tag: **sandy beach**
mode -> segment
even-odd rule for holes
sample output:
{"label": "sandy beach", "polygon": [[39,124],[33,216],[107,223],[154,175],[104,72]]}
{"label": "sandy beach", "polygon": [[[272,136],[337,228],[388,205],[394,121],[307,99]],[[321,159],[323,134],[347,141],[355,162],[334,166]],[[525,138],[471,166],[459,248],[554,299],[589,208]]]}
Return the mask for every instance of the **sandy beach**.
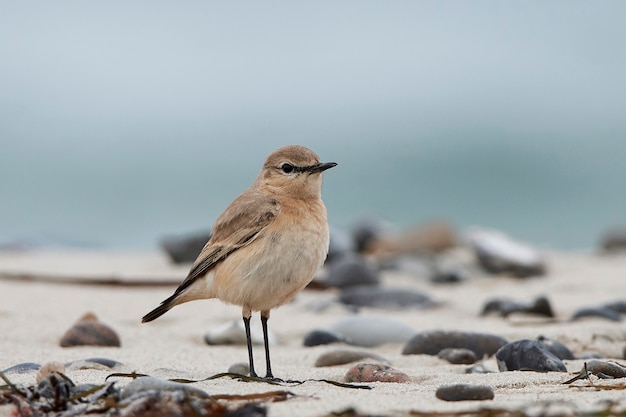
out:
{"label": "sandy beach", "polygon": [[[68,362],[97,357],[120,361],[114,372],[136,372],[163,378],[201,379],[225,371],[234,363],[248,361],[244,345],[208,346],[202,335],[210,329],[240,318],[240,307],[222,304],[219,300],[198,301],[179,306],[152,324],[140,324],[141,317],[169,295],[188,270],[188,266],[172,266],[160,252],[52,251],[0,252],[0,370],[22,363]],[[350,389],[312,381],[294,386],[279,386],[224,378],[192,384],[211,395],[260,393],[283,389],[295,394],[286,401],[263,403],[271,417],[306,416],[323,416],[353,408],[363,415],[406,415],[423,413],[470,412],[481,409],[521,411],[528,414],[579,415],[611,409],[614,414],[625,413],[624,379],[582,379],[569,385],[562,384],[581,370],[586,359],[566,360],[567,373],[522,371],[500,372],[493,356],[485,361],[483,366],[494,372],[467,374],[468,365],[454,365],[430,355],[402,355],[403,342],[367,348],[385,357],[394,368],[408,374],[410,383],[369,383],[371,390]],[[623,300],[626,293],[626,256],[583,253],[544,252],[548,273],[544,276],[524,279],[478,274],[458,284],[436,285],[405,272],[384,272],[382,284],[418,289],[439,302],[438,308],[398,311],[364,308],[358,313],[394,318],[414,328],[416,332],[439,329],[489,332],[509,340],[534,339],[541,335],[557,340],[569,347],[578,358],[596,354],[606,360],[622,361],[626,342],[626,325],[597,317],[571,321],[570,317],[577,309]],[[339,319],[356,313],[333,301],[322,311],[311,307],[336,296],[336,290],[316,291],[306,289],[291,303],[273,311],[269,326],[279,340],[272,348],[274,374],[284,379],[324,379],[341,381],[352,364],[329,367],[314,367],[314,361],[323,353],[339,347],[335,345],[303,347],[303,336],[314,329],[326,328]],[[59,340],[66,330],[86,312],[92,312],[119,334],[121,347],[60,347]],[[550,319],[515,314],[507,318],[491,315],[483,317],[479,314],[485,302],[495,297],[507,297],[528,301],[540,295],[547,296],[557,317]],[[437,399],[434,394],[439,386],[458,383],[489,385],[494,391],[494,400],[449,402]],[[66,373],[75,383],[102,383],[112,369],[75,369],[68,366]],[[15,384],[34,385],[36,371],[6,375]],[[256,345],[255,358],[264,372],[262,349]],[[458,257],[471,264],[473,257],[461,250]],[[130,380],[119,378],[118,385],[127,384]],[[253,319],[258,326],[258,314]]]}

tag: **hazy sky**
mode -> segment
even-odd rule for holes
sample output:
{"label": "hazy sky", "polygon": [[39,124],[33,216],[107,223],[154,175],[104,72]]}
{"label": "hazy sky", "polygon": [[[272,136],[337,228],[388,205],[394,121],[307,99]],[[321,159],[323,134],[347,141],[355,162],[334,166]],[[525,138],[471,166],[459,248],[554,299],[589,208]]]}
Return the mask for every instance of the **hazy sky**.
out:
{"label": "hazy sky", "polygon": [[[261,159],[275,147],[295,142],[310,146],[327,159],[340,159],[343,167],[367,166],[375,149],[383,149],[411,164],[410,154],[450,151],[454,162],[458,148],[476,155],[487,142],[520,147],[570,162],[590,159],[596,168],[622,161],[611,148],[625,140],[626,75],[626,1],[439,1],[210,2],[112,1],[0,2],[0,186],[4,200],[0,213],[0,238],[35,230],[38,221],[52,204],[59,212],[72,210],[54,199],[70,198],[76,187],[92,188],[94,209],[113,184],[136,181],[121,198],[153,199],[160,185],[175,188],[176,175],[194,179],[211,172],[212,163],[236,160],[220,169],[220,184],[240,190],[259,169]],[[232,196],[226,192],[218,197],[220,209]],[[393,180],[393,170],[382,170],[391,177],[380,180],[384,185]],[[354,183],[361,173],[339,177]],[[78,175],[86,182],[70,187]],[[391,167],[393,160],[380,163]]]}

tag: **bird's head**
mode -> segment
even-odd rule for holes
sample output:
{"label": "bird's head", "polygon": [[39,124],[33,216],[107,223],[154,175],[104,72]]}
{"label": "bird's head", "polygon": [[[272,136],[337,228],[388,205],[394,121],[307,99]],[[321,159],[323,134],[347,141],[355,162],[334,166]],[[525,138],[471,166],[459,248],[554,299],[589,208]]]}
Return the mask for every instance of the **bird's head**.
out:
{"label": "bird's head", "polygon": [[318,198],[321,193],[322,179],[321,172],[338,165],[334,162],[322,163],[317,155],[308,148],[297,145],[292,145],[277,149],[267,157],[257,181],[273,193],[298,198]]}

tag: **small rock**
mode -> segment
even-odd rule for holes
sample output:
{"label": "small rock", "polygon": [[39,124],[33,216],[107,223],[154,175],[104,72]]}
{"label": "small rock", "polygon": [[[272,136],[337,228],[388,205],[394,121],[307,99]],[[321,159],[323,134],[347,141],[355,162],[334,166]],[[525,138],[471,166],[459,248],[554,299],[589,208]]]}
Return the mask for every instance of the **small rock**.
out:
{"label": "small rock", "polygon": [[389,382],[400,383],[411,382],[410,376],[387,365],[377,364],[357,364],[348,370],[344,378],[344,382],[351,383],[376,382]]}
{"label": "small rock", "polygon": [[307,334],[304,338],[303,345],[309,347],[328,344],[337,343],[343,343],[350,344],[349,340],[332,332],[324,330],[314,330]]}
{"label": "small rock", "polygon": [[364,253],[369,251],[373,242],[389,234],[392,228],[389,222],[379,217],[370,217],[361,219],[353,228],[352,233],[356,251],[360,253]]}
{"label": "small rock", "polygon": [[537,315],[547,317],[555,317],[550,304],[547,298],[542,296],[537,298],[532,302],[528,304],[519,302],[506,298],[498,298],[488,301],[483,308],[480,316],[484,316],[490,313],[498,313],[503,317],[507,317],[514,313],[520,313]]}
{"label": "small rock", "polygon": [[115,368],[117,366],[122,366],[123,364],[114,360],[110,359],[102,358],[90,358],[82,360],[74,361],[66,363],[65,365],[68,369],[75,370],[95,369],[98,370],[106,370]]}
{"label": "small rock", "polygon": [[408,342],[404,348],[402,354],[406,355],[411,354],[421,354],[436,355],[442,350],[448,348],[464,348],[473,351],[478,358],[482,358],[485,355],[491,356],[501,347],[508,342],[504,339],[495,335],[482,333],[455,331],[428,331],[419,333],[413,337]]}
{"label": "small rock", "polygon": [[490,386],[480,385],[457,384],[451,385],[440,386],[437,390],[435,395],[439,399],[446,401],[455,401],[490,400],[494,399],[494,394],[493,390]]}
{"label": "small rock", "polygon": [[563,384],[569,384],[579,379],[588,378],[591,373],[603,379],[626,378],[626,367],[623,366],[615,362],[608,362],[593,360],[590,361],[585,362],[579,374],[575,377],[567,381],[563,382]]}
{"label": "small rock", "polygon": [[344,304],[353,306],[397,310],[409,308],[418,308],[420,309],[432,307],[437,304],[428,296],[415,290],[402,288],[393,288],[374,286],[351,286],[343,289],[339,296],[339,301]]}
{"label": "small rock", "polygon": [[453,227],[444,222],[433,222],[426,224],[417,226],[406,230],[401,233],[392,235],[390,234],[379,236],[371,240],[364,249],[367,253],[380,258],[392,257],[406,255],[430,255],[440,253],[456,246],[457,242],[456,236]]}
{"label": "small rock", "polygon": [[479,264],[486,272],[494,274],[507,274],[514,277],[523,278],[544,275],[546,271],[545,263],[539,253],[529,246],[513,240],[500,232],[484,230],[475,230],[467,234],[467,239],[469,244],[473,249],[475,253]]}
{"label": "small rock", "polygon": [[92,313],[87,313],[64,334],[60,342],[60,347],[85,346],[97,346],[120,347],[121,343],[119,338],[116,332],[108,326],[98,321],[97,317]]}
{"label": "small rock", "polygon": [[576,359],[570,349],[558,341],[546,338],[540,335],[537,340],[544,344],[550,352],[551,352],[557,357],[562,360],[571,360]]}
{"label": "small rock", "polygon": [[622,317],[621,314],[612,309],[604,307],[589,307],[585,308],[582,308],[578,310],[572,315],[571,320],[577,320],[583,318],[600,318],[618,322],[622,321]]}
{"label": "small rock", "polygon": [[617,301],[609,303],[607,303],[602,307],[607,308],[621,314],[626,314],[626,301]]}
{"label": "small rock", "polygon": [[329,249],[325,263],[328,264],[338,259],[339,259],[349,253],[355,252],[355,247],[354,242],[350,235],[346,232],[333,226],[329,226],[330,236]]}
{"label": "small rock", "polygon": [[349,340],[351,344],[364,347],[369,347],[376,346],[388,343],[396,343],[405,342],[411,338],[416,332],[413,328],[398,320],[381,316],[367,315],[354,315],[343,318],[332,324],[329,328],[330,331],[345,339]]}
{"label": "small rock", "polygon": [[202,398],[209,398],[209,395],[204,391],[189,384],[185,384],[161,379],[148,376],[140,377],[133,380],[124,387],[121,392],[121,398],[125,399],[137,393],[147,391],[155,390],[160,392],[165,391],[180,391]]}
{"label": "small rock", "polygon": [[567,372],[565,365],[559,358],[549,351],[545,344],[536,340],[528,340],[524,339],[509,343],[499,349],[496,353],[496,357],[500,371],[504,371],[525,370],[543,372],[555,371],[562,372]]}
{"label": "small rock", "polygon": [[323,282],[326,287],[333,287],[342,288],[350,286],[363,285],[378,285],[379,281],[379,273],[377,269],[366,260],[363,256],[353,253],[348,253],[329,264],[327,268],[327,275]]}
{"label": "small rock", "polygon": [[478,359],[476,355],[473,350],[462,348],[447,348],[440,351],[437,355],[438,357],[447,361],[452,364],[474,364]]}
{"label": "small rock", "polygon": [[601,250],[607,252],[617,252],[626,250],[626,226],[617,226],[609,230],[601,237],[600,246]]}
{"label": "small rock", "polygon": [[38,384],[47,378],[51,375],[57,374],[65,372],[65,368],[64,364],[57,362],[50,362],[43,365],[38,371],[36,377],[36,383]]}
{"label": "small rock", "polygon": [[[244,324],[242,320],[236,319],[211,329],[205,333],[204,338],[205,342],[210,345],[246,345],[247,343]],[[264,341],[262,329],[260,325],[254,322],[251,326],[251,335],[252,343],[256,345],[263,345]],[[268,330],[268,338],[270,345],[274,345],[276,342],[276,338],[272,332]]]}
{"label": "small rock", "polygon": [[341,365],[366,359],[372,359],[386,364],[390,363],[385,358],[375,353],[362,350],[336,349],[324,353],[318,357],[315,363],[314,367],[323,367]]}
{"label": "small rock", "polygon": [[1,372],[6,375],[9,374],[22,374],[30,372],[37,371],[41,368],[40,364],[29,362],[25,362],[27,363],[22,363],[14,365],[3,370]]}
{"label": "small rock", "polygon": [[243,375],[249,375],[250,371],[249,370],[249,363],[239,362],[234,364],[229,367],[227,372],[230,373],[238,374]]}
{"label": "small rock", "polygon": [[160,244],[162,248],[167,254],[170,257],[171,261],[177,264],[182,263],[193,263],[211,236],[211,231],[203,231],[184,236],[174,237],[167,237],[163,238]]}

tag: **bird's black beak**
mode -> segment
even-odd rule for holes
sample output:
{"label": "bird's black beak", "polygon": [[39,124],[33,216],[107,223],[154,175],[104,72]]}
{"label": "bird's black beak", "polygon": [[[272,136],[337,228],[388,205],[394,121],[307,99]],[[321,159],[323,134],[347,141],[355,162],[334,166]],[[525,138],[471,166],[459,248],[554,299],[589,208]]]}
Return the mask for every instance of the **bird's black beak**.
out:
{"label": "bird's black beak", "polygon": [[334,162],[328,162],[326,163],[318,163],[318,164],[311,167],[309,172],[311,173],[315,173],[322,172],[326,170],[336,166],[338,164]]}

